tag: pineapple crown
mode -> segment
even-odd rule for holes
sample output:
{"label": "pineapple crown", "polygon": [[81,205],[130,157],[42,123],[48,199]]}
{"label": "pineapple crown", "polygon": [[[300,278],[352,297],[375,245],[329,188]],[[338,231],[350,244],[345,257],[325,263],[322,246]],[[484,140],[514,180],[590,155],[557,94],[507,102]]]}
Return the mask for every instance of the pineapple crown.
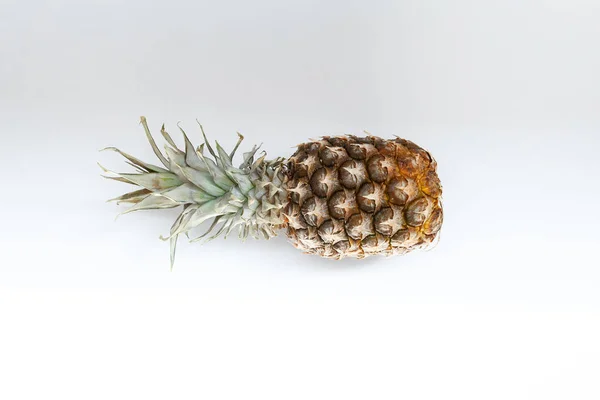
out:
{"label": "pineapple crown", "polygon": [[[263,237],[267,239],[277,235],[277,230],[285,223],[281,211],[287,201],[287,192],[284,186],[286,178],[283,157],[267,161],[265,151],[255,161],[255,156],[260,146],[255,146],[248,152],[243,154],[243,162],[237,167],[233,166],[233,158],[243,139],[241,133],[233,150],[229,154],[215,141],[216,152],[210,144],[200,123],[204,143],[195,148],[182,128],[178,125],[185,142],[185,150],[180,150],[162,125],[161,132],[166,142],[164,155],[159,149],[149,130],[145,116],[140,119],[151,147],[165,168],[144,162],[114,147],[103,149],[117,152],[126,159],[128,164],[136,169],[137,173],[117,173],[100,166],[104,172],[113,175],[103,175],[105,178],[136,185],[139,189],[109,200],[133,205],[121,214],[142,210],[174,208],[183,205],[183,210],[172,226],[168,236],[160,239],[170,241],[171,269],[173,266],[178,236],[183,233],[189,238],[190,231],[206,221],[212,220],[211,226],[202,234],[189,242],[212,240],[220,235],[228,236],[234,229],[238,229],[240,239],[245,240],[249,235],[255,238]],[[203,154],[205,147],[210,155]]]}

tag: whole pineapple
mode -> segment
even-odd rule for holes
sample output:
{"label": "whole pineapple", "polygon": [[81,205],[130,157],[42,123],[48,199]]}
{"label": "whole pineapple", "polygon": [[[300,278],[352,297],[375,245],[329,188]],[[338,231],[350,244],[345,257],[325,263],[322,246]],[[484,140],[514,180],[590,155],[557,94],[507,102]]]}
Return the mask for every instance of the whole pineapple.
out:
{"label": "whole pineapple", "polygon": [[[362,137],[350,136],[324,137],[320,140],[301,144],[289,159],[266,160],[264,152],[255,160],[258,146],[244,154],[241,165],[234,168],[232,160],[243,138],[241,134],[233,151],[229,154],[216,142],[216,152],[204,136],[204,143],[196,149],[180,127],[185,143],[185,151],[180,150],[163,126],[161,132],[167,143],[164,155],[157,147],[145,120],[142,116],[141,121],[151,146],[164,168],[143,162],[115,148],[106,148],[119,152],[138,173],[115,173],[107,178],[137,185],[142,188],[111,200],[134,204],[124,213],[139,210],[184,207],[167,238],[171,244],[171,267],[173,263],[178,234],[186,233],[209,219],[213,222],[204,234],[191,241],[209,240],[237,229],[240,239],[276,236],[278,230],[284,227],[293,245],[307,253],[335,259],[346,257],[362,258],[374,254],[390,255],[399,254],[431,245],[438,237],[443,218],[440,182],[436,172],[436,163],[429,153],[410,141],[402,139],[386,140],[372,136]],[[205,146],[209,154],[204,154]]]}

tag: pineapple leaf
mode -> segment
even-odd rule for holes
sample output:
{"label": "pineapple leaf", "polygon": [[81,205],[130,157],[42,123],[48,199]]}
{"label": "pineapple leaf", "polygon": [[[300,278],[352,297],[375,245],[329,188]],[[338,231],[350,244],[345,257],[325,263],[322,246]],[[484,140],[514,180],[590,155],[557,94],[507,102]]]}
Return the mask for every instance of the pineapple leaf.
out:
{"label": "pineapple leaf", "polygon": [[142,173],[146,173],[150,172],[145,169],[138,166],[128,161],[125,161],[125,163],[133,167],[137,172]]}
{"label": "pineapple leaf", "polygon": [[214,181],[221,187],[225,189],[229,189],[234,185],[234,181],[230,180],[227,176],[225,172],[212,160],[204,157],[203,150],[203,145],[201,145],[197,154],[202,160],[205,164]]}
{"label": "pineapple leaf", "polygon": [[168,172],[168,170],[162,168],[142,161],[114,147],[107,147],[99,151],[113,151],[118,153],[132,163],[146,170],[146,172]]}
{"label": "pineapple leaf", "polygon": [[162,135],[165,139],[169,145],[176,149],[178,148],[177,146],[170,135],[168,133],[165,128],[165,125],[163,124],[160,131]]}
{"label": "pineapple leaf", "polygon": [[166,197],[156,194],[150,194],[137,203],[133,206],[118,215],[128,214],[135,211],[153,209],[158,209],[173,208],[182,205]]}
{"label": "pineapple leaf", "polygon": [[233,222],[233,217],[229,215],[225,217],[225,220],[219,229],[213,235],[206,239],[206,242],[211,241],[218,237],[219,236],[224,232],[229,229],[229,228]]}
{"label": "pineapple leaf", "polygon": [[203,190],[214,197],[218,197],[224,195],[231,186],[227,186],[224,182],[221,182],[221,185],[217,185],[211,178],[210,174],[206,172],[201,172],[189,167],[184,167],[178,166],[181,172],[185,177],[189,181]]}
{"label": "pineapple leaf", "polygon": [[243,154],[243,162],[240,166],[239,168],[243,170],[247,169],[248,168],[253,164],[254,160],[254,156],[258,150],[259,150],[262,145],[263,144],[259,145],[254,145],[252,149],[250,151]]}
{"label": "pineapple leaf", "polygon": [[118,181],[124,183],[130,184],[134,184],[134,185],[136,184],[128,180],[121,177],[116,177],[101,175],[103,178]]}
{"label": "pineapple leaf", "polygon": [[197,120],[196,120],[200,128],[204,139],[204,143],[205,143],[208,150],[215,159],[216,161],[218,157],[210,145],[203,128],[199,121]]}
{"label": "pineapple leaf", "polygon": [[254,186],[254,185],[247,174],[243,172],[236,168],[229,168],[225,170],[228,177],[235,182],[235,183],[239,188],[242,193],[247,194]]}
{"label": "pineapple leaf", "polygon": [[230,159],[233,160],[233,158],[238,148],[244,139],[244,136],[239,132],[237,132],[238,138],[238,140],[232,151],[229,156]]}
{"label": "pineapple leaf", "polygon": [[215,217],[210,226],[205,233],[195,238],[190,240],[189,242],[192,243],[200,241],[208,235],[214,228],[219,222],[220,220],[223,216],[221,215],[216,217]]}
{"label": "pineapple leaf", "polygon": [[232,167],[232,162],[229,156],[222,147],[216,140],[215,142],[219,156],[218,162],[220,160],[221,168],[225,170],[230,167]]}
{"label": "pineapple leaf", "polygon": [[131,192],[127,193],[118,197],[107,200],[107,202],[116,201],[118,205],[123,202],[126,203],[137,203],[147,196],[148,194],[153,193],[147,189],[141,189]]}
{"label": "pineapple leaf", "polygon": [[169,241],[170,243],[170,271],[172,272],[173,270],[175,258],[176,249],[178,237],[178,235],[174,235],[176,236],[171,237]]}
{"label": "pineapple leaf", "polygon": [[175,174],[168,172],[170,173],[159,173],[137,174],[117,174],[121,177],[141,187],[154,191],[161,190],[181,185],[183,183]]}
{"label": "pineapple leaf", "polygon": [[186,183],[182,185],[166,191],[160,193],[160,195],[168,198],[175,202],[182,204],[187,204],[194,203],[201,204],[213,199],[214,197],[203,191],[196,186],[190,183]]}
{"label": "pineapple leaf", "polygon": [[207,168],[202,162],[196,153],[192,144],[185,132],[178,123],[177,125],[181,132],[184,138],[185,144],[185,160],[187,165],[193,168],[199,170],[203,170]]}
{"label": "pineapple leaf", "polygon": [[147,138],[152,148],[156,155],[163,164],[164,166],[168,168],[169,166],[168,162],[164,156],[160,151],[157,146],[155,141],[151,134],[147,124],[146,118],[144,116],[140,117],[141,123],[144,128]]}

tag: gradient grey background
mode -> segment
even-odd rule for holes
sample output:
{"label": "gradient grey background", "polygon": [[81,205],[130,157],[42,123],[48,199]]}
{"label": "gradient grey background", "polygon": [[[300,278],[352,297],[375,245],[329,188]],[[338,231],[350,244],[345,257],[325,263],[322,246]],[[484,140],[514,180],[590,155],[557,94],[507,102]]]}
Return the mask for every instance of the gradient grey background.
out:
{"label": "gradient grey background", "polygon": [[[38,398],[61,392],[61,398],[200,398],[326,398],[559,398],[598,399],[600,366],[600,243],[598,207],[600,195],[600,4],[597,0],[419,1],[115,1],[5,1],[0,1],[0,154],[3,164],[1,221],[0,316],[2,324],[0,370],[10,383],[0,387],[0,398]],[[245,135],[244,149],[261,142],[271,157],[291,155],[293,145],[320,135],[369,132],[383,137],[404,136],[429,150],[437,159],[444,190],[445,220],[439,245],[433,251],[394,258],[333,262],[300,254],[282,237],[269,241],[216,240],[203,247],[180,241],[174,273],[168,273],[168,245],[158,240],[178,214],[175,210],[130,214],[113,221],[120,208],[103,202],[128,190],[125,185],[100,179],[96,160],[114,170],[127,170],[117,155],[96,151],[112,145],[148,161],[155,161],[138,120],[144,114],[157,135],[163,121],[174,134],[179,120],[194,140],[201,139],[194,119],[199,118],[210,136],[230,149],[239,131]]]}

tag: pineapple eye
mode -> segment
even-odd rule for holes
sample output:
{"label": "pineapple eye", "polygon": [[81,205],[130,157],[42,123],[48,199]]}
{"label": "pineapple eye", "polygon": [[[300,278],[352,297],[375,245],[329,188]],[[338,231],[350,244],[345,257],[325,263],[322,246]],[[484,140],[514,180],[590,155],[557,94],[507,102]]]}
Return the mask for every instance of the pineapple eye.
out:
{"label": "pineapple eye", "polygon": [[408,184],[408,181],[403,176],[398,176],[390,181],[387,187],[387,192],[389,199],[390,203],[400,206],[405,205],[408,199],[408,194],[404,191]]}
{"label": "pineapple eye", "polygon": [[388,170],[383,165],[385,158],[383,155],[378,154],[370,158],[367,162],[367,168],[369,176],[374,182],[381,183],[386,182],[388,174]]}

